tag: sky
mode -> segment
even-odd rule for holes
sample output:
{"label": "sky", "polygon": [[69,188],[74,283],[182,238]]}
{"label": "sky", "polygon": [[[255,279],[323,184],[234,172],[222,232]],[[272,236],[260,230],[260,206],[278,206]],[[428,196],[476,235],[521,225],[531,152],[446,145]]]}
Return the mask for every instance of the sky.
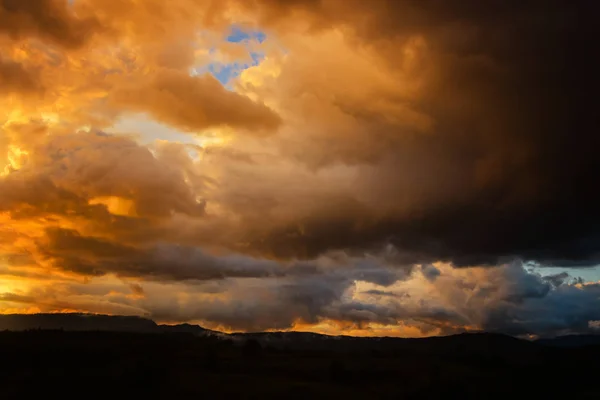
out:
{"label": "sky", "polygon": [[600,311],[600,217],[596,188],[600,167],[597,107],[598,61],[593,55],[593,38],[598,37],[596,2],[549,1],[321,0],[75,0],[0,1],[0,313],[77,312],[144,316],[163,323],[190,322],[225,331],[297,330],[346,335],[419,337],[482,330],[529,337],[598,332]]}

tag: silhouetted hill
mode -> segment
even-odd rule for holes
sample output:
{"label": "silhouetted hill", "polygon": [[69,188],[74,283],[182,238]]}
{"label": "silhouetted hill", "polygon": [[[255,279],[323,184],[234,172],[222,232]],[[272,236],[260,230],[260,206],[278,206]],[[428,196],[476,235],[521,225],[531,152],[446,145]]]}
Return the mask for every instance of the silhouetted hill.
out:
{"label": "silhouetted hill", "polygon": [[79,313],[52,313],[50,314],[16,314],[0,315],[0,331],[4,330],[15,331],[36,330],[95,331],[125,332],[140,333],[184,333],[198,336],[210,334],[223,334],[197,325],[186,324],[170,325],[159,325],[150,319],[134,316],[115,316]]}
{"label": "silhouetted hill", "polygon": [[530,399],[569,397],[584,399],[600,398],[600,392],[595,383],[596,365],[600,355],[600,346],[587,346],[597,343],[598,336],[569,336],[547,340],[529,341],[493,333],[468,333],[444,337],[408,338],[331,336],[305,332],[269,332],[224,334],[191,324],[159,325],[145,318],[81,314],[38,314],[34,315],[0,315],[0,395],[2,399],[66,396],[93,393],[97,397],[118,396],[122,397],[181,398],[189,396],[227,398],[339,398],[352,399],[375,398],[431,399],[444,398],[479,399],[504,399],[517,395]]}
{"label": "silhouetted hill", "polygon": [[150,319],[134,316],[117,316],[77,313],[43,314],[18,314],[0,315],[0,330],[20,331],[37,329],[46,330],[127,332],[138,333],[168,333],[189,334],[197,336],[213,335],[241,342],[252,340],[259,342],[261,346],[279,349],[346,352],[350,350],[355,351],[374,351],[389,350],[424,353],[431,352],[460,352],[464,353],[475,352],[501,355],[517,351],[521,353],[535,351],[537,345],[560,347],[578,347],[594,345],[600,345],[600,335],[572,335],[538,340],[533,342],[495,333],[466,333],[443,337],[415,338],[332,336],[308,332],[264,332],[227,334],[187,323],[175,325],[159,325]]}
{"label": "silhouetted hill", "polygon": [[476,358],[483,362],[500,363],[518,357],[521,363],[529,363],[537,357],[541,351],[541,347],[532,342],[500,334],[482,333],[467,333],[456,335],[440,337],[418,338],[366,337],[331,336],[302,332],[265,332],[261,333],[233,334],[229,337],[243,341],[254,340],[260,343],[263,347],[286,351],[317,352],[331,352],[341,354],[386,354],[407,357],[446,357],[458,359],[471,358]]}
{"label": "silhouetted hill", "polygon": [[223,333],[212,330],[204,328],[198,325],[193,325],[185,323],[186,324],[170,325],[157,325],[161,332],[168,333],[185,333],[194,335],[199,336],[210,334],[221,334]]}
{"label": "silhouetted hill", "polygon": [[35,329],[54,330],[81,331],[102,331],[147,333],[159,331],[159,327],[154,321],[134,316],[114,316],[78,313],[54,313],[50,314],[18,314],[0,315],[0,330],[22,331]]}
{"label": "silhouetted hill", "polygon": [[[600,391],[595,381],[600,347],[559,348],[492,334],[470,334],[424,339],[362,338],[338,337],[301,333],[273,333],[225,336],[195,334],[195,328],[188,326],[180,329],[192,330],[191,334],[179,331],[155,333],[50,330],[0,331],[0,398],[5,399],[95,397],[178,399],[184,398],[305,399],[365,399],[505,399],[516,396],[531,399],[575,398],[580,399],[599,399]],[[265,338],[281,340],[292,345],[279,348],[260,344]],[[300,348],[299,343],[326,343],[337,349],[315,346]]]}

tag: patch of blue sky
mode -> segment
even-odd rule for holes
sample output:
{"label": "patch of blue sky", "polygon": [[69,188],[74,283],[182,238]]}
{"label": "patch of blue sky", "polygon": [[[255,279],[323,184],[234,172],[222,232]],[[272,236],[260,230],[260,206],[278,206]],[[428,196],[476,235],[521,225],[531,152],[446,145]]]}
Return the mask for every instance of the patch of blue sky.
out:
{"label": "patch of blue sky", "polygon": [[[248,49],[251,61],[234,61],[230,63],[212,62],[205,65],[194,67],[191,72],[192,75],[199,75],[207,73],[211,74],[223,84],[227,89],[232,90],[231,84],[234,79],[240,76],[243,71],[249,68],[259,65],[265,59],[265,54],[259,51],[251,51],[251,42],[263,43],[266,40],[267,36],[264,32],[256,30],[245,30],[238,26],[234,25],[224,39],[229,42],[239,44],[246,47]],[[213,48],[209,50],[209,54],[215,53],[217,49]]]}
{"label": "patch of blue sky", "polygon": [[565,272],[569,274],[573,278],[582,278],[586,282],[600,282],[600,265],[596,266],[586,267],[547,267],[539,265],[534,265],[530,266],[532,270],[544,276],[559,274]]}
{"label": "patch of blue sky", "polygon": [[265,41],[267,36],[264,32],[257,30],[245,30],[240,27],[234,24],[231,28],[230,32],[226,38],[226,40],[233,43],[237,43],[252,40],[256,40],[259,44]]}
{"label": "patch of blue sky", "polygon": [[196,73],[209,72],[224,85],[227,87],[232,80],[240,76],[243,71],[254,66],[258,66],[265,57],[263,53],[255,52],[251,52],[250,54],[252,61],[250,62],[245,62],[219,63],[217,62],[209,64],[203,68],[195,69]]}

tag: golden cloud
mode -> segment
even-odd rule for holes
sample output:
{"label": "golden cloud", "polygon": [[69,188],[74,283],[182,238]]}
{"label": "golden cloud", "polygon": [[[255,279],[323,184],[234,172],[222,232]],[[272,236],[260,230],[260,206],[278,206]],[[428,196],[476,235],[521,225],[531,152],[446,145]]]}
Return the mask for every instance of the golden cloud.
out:
{"label": "golden cloud", "polygon": [[[573,20],[569,11],[552,13],[533,4],[521,4],[516,12],[499,2],[467,1],[458,5],[441,2],[309,0],[212,1],[106,0],[0,0],[0,303],[2,311],[85,311],[148,315],[164,321],[198,321],[226,329],[310,329],[332,333],[411,335],[441,334],[478,328],[522,334],[588,329],[588,321],[599,321],[596,286],[569,283],[564,277],[545,278],[525,269],[520,259],[557,264],[596,264],[599,214],[592,185],[598,168],[596,124],[590,94],[597,65],[585,61],[584,39],[597,28],[594,20]],[[226,88],[207,72],[209,63],[247,64]],[[266,32],[266,42],[230,43],[225,39],[232,26]],[[160,132],[120,132],[120,123],[133,117],[161,125]],[[558,305],[578,299],[570,314]],[[509,314],[524,317],[521,325],[502,317]]]}
{"label": "golden cloud", "polygon": [[263,105],[256,103],[245,97],[233,92],[227,91],[216,79],[209,75],[193,77],[185,72],[177,72],[170,70],[161,70],[141,82],[122,86],[115,90],[111,97],[117,107],[121,106],[139,112],[149,112],[159,120],[177,127],[185,131],[197,132],[210,127],[227,125],[235,128],[253,130],[274,130],[280,123],[280,119],[274,112]]}

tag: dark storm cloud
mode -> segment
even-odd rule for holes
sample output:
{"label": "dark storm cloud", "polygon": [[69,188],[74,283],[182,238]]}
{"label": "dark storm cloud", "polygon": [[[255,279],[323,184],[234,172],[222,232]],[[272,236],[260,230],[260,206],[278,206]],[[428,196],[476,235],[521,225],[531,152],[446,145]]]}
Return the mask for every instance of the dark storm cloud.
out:
{"label": "dark storm cloud", "polygon": [[599,302],[600,292],[598,285],[586,285],[580,288],[570,285],[561,285],[557,289],[550,291],[544,296],[536,300],[532,299],[520,307],[510,303],[506,303],[488,312],[482,326],[484,330],[492,332],[500,332],[513,335],[532,334],[547,336],[575,333],[592,333],[593,329],[590,325],[591,321],[600,320]]}
{"label": "dark storm cloud", "polygon": [[554,286],[557,287],[565,283],[569,279],[571,278],[569,274],[567,272],[563,272],[557,274],[545,276],[544,280],[550,283]]}
{"label": "dark storm cloud", "polygon": [[[379,259],[358,258],[326,256],[324,265],[319,259],[308,261],[281,263],[266,259],[255,258],[237,254],[213,255],[197,247],[165,243],[137,247],[121,244],[99,237],[84,236],[76,231],[59,228],[48,228],[43,239],[38,240],[38,250],[43,257],[53,263],[57,268],[89,276],[98,276],[113,274],[122,277],[143,278],[151,280],[199,281],[232,278],[250,278],[293,277],[297,279],[314,279],[315,286],[328,285],[324,283],[317,283],[320,277],[342,280],[348,282],[359,280],[383,286],[391,285],[400,279],[405,279],[410,271],[382,266]],[[293,293],[293,286],[287,294]]]}
{"label": "dark storm cloud", "polygon": [[[600,170],[597,102],[598,66],[592,40],[599,36],[595,1],[566,1],[318,0],[222,0],[200,8],[196,2],[77,0],[73,13],[65,0],[0,1],[0,41],[14,47],[0,63],[0,89],[11,94],[45,90],[43,100],[17,106],[0,131],[0,146],[8,164],[0,170],[0,253],[4,255],[3,275],[36,279],[30,285],[48,285],[48,292],[8,287],[0,301],[55,311],[71,308],[116,313],[143,312],[161,320],[204,320],[234,329],[292,328],[297,322],[315,324],[325,321],[370,328],[369,324],[416,327],[424,334],[445,334],[471,329],[541,335],[589,331],[600,319],[598,285],[586,285],[564,273],[546,277],[525,270],[520,262],[498,265],[508,260],[535,260],[545,265],[584,266],[600,262],[600,218],[595,185]],[[265,60],[236,79],[229,91],[209,76],[189,76],[196,54],[190,41],[204,21],[195,11],[228,11],[232,2],[244,11],[258,10],[257,25],[289,47],[281,60],[266,47]],[[147,112],[159,121],[193,133],[220,126],[231,127],[202,146],[160,141],[146,147],[128,137],[95,132],[93,128],[75,132],[66,121],[82,126],[109,126],[126,111]],[[99,24],[76,16],[93,15],[103,21],[97,40],[88,40]],[[65,63],[54,64],[54,51],[47,44],[63,47]],[[72,274],[94,283],[73,290]],[[117,287],[96,287],[99,282],[113,280]],[[451,268],[478,265],[496,268]],[[271,132],[268,137],[247,133]]]}
{"label": "dark storm cloud", "polygon": [[374,296],[394,297],[395,298],[409,297],[411,296],[405,293],[396,293],[394,292],[375,289],[365,291],[361,293]]}
{"label": "dark storm cloud", "polygon": [[89,276],[100,276],[111,273],[123,277],[139,277],[158,280],[216,280],[231,277],[259,277],[280,276],[284,274],[283,270],[279,269],[277,263],[266,260],[258,260],[242,256],[231,256],[215,257],[197,248],[165,244],[142,249],[116,243],[100,238],[80,235],[77,231],[56,228],[47,230],[45,241],[39,244],[40,252],[55,264],[57,268]]}
{"label": "dark storm cloud", "polygon": [[267,329],[286,329],[291,327],[297,322],[315,324],[328,319],[353,323],[373,322],[394,323],[402,314],[393,308],[358,302],[344,300],[348,290],[354,288],[353,265],[346,265],[332,271],[323,271],[317,275],[288,275],[261,282],[239,280],[225,281],[224,288],[225,297],[197,302],[183,306],[176,304],[148,304],[148,309],[153,318],[172,320],[189,320],[200,319],[210,321],[234,330],[257,331]]}
{"label": "dark storm cloud", "polygon": [[438,269],[434,266],[430,264],[429,264],[421,266],[421,270],[422,274],[426,277],[427,280],[431,281],[435,281],[436,278],[441,275],[441,273],[439,269]]}
{"label": "dark storm cloud", "polygon": [[[247,218],[226,237],[227,225],[215,227],[214,241],[223,246],[283,258],[313,258],[334,248],[360,252],[389,242],[397,246],[405,264],[446,260],[462,266],[497,263],[515,257],[556,264],[583,265],[598,262],[600,211],[596,205],[594,179],[600,167],[595,151],[599,143],[593,94],[597,85],[597,64],[586,39],[596,36],[595,2],[500,2],[427,2],[381,0],[372,2],[338,1],[256,2],[243,7],[259,7],[275,29],[288,30],[281,22],[299,13],[319,29],[343,25],[352,28],[351,43],[369,48],[394,79],[403,62],[401,47],[421,36],[425,44],[416,46],[417,69],[407,77],[424,83],[419,97],[404,99],[383,91],[380,100],[402,115],[406,108],[432,122],[419,133],[415,126],[393,123],[369,104],[369,98],[354,99],[335,92],[327,96],[340,111],[353,118],[357,131],[343,131],[344,136],[310,136],[311,131],[301,132],[307,139],[294,141],[293,156],[317,169],[339,162],[357,166],[356,193],[314,200],[314,207],[283,222]],[[61,154],[62,139],[38,151],[78,165],[77,174],[52,170],[52,159],[42,161],[48,173],[65,179],[60,189],[77,192],[76,184],[86,187],[86,194],[127,197],[134,203],[138,215],[167,217],[175,211],[194,216],[203,216],[205,203],[195,198],[199,191],[186,187],[180,171],[160,165],[147,150],[123,139],[88,136],[80,136],[81,145],[65,156]],[[30,15],[27,20],[41,21],[33,7],[7,1],[13,11]],[[241,191],[218,206],[241,207],[241,196],[253,197]],[[244,111],[241,118],[260,119],[260,111]],[[281,200],[261,192],[264,204],[276,204]],[[298,79],[307,94],[314,89]],[[36,2],[48,7],[59,2]],[[235,183],[217,182],[223,188]]]}
{"label": "dark storm cloud", "polygon": [[[365,248],[390,241],[419,261],[447,260],[461,266],[497,263],[514,256],[551,263],[592,264],[600,262],[600,209],[597,205],[595,181],[600,169],[597,100],[599,63],[590,40],[600,35],[596,19],[598,4],[590,1],[492,1],[488,2],[382,1],[369,2],[299,2],[289,6],[279,1],[270,18],[283,20],[298,10],[311,17],[315,27],[346,25],[357,31],[355,41],[375,50],[392,70],[401,64],[401,46],[416,36],[422,36],[427,44],[422,68],[423,94],[412,101],[413,108],[434,120],[430,133],[419,136],[405,128],[374,120],[362,111],[367,106],[359,103],[341,108],[355,118],[357,127],[366,127],[370,140],[354,143],[363,137],[349,134],[339,146],[331,146],[331,138],[315,137],[307,151],[294,153],[309,164],[317,160],[343,161],[348,164],[369,163],[357,185],[375,198],[367,207],[357,201],[354,206],[312,215],[280,229],[256,245],[281,256],[317,254],[331,248]],[[407,199],[409,212],[398,211],[399,199]],[[294,233],[301,222],[303,233]]]}

